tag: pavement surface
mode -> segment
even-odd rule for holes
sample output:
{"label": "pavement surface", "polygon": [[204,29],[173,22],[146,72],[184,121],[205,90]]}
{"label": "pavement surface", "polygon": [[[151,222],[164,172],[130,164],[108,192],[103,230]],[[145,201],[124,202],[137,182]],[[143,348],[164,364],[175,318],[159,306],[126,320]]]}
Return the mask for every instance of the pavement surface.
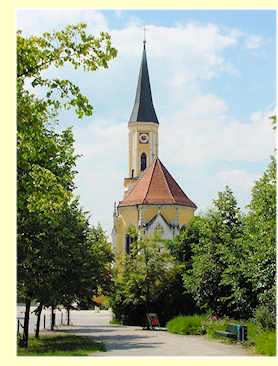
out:
{"label": "pavement surface", "polygon": [[[71,311],[71,326],[67,326],[61,325],[61,321],[66,322],[66,312],[56,311],[56,321],[57,323],[56,332],[68,333],[85,336],[90,338],[94,341],[104,342],[107,352],[102,352],[92,353],[90,357],[115,357],[132,356],[136,357],[165,356],[206,356],[250,357],[255,355],[238,344],[228,344],[208,338],[204,336],[187,336],[177,335],[169,333],[165,330],[144,330],[140,327],[111,325],[108,322],[112,319],[112,315],[110,311]],[[50,311],[44,311],[43,315],[46,315],[46,329],[50,327]],[[30,332],[34,331],[35,317],[32,313],[30,323]],[[18,316],[24,316],[23,309],[18,308]],[[41,331],[47,331],[43,329],[43,321],[42,319]]]}

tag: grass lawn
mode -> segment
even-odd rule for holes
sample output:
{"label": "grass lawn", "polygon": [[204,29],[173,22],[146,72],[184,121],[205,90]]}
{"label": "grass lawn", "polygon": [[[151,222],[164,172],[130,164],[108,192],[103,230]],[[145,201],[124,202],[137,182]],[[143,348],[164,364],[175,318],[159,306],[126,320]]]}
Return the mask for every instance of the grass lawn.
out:
{"label": "grass lawn", "polygon": [[39,339],[35,339],[34,336],[30,336],[28,349],[17,346],[17,355],[20,356],[86,356],[91,353],[101,351],[106,351],[104,344],[100,343],[92,342],[89,338],[80,336],[70,335],[42,335]]}

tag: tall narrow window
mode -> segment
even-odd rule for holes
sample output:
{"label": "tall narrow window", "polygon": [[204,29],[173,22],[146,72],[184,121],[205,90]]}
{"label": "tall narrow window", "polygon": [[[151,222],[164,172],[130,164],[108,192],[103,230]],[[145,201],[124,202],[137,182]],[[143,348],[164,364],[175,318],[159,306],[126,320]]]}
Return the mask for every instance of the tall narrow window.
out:
{"label": "tall narrow window", "polygon": [[131,254],[131,245],[135,240],[136,242],[137,238],[127,234],[125,238],[126,238],[126,254]]}
{"label": "tall narrow window", "polygon": [[130,254],[130,249],[131,239],[130,235],[126,235],[126,253],[129,254]]}
{"label": "tall narrow window", "polygon": [[141,171],[144,171],[146,169],[147,163],[147,157],[145,153],[143,152],[141,155]]}

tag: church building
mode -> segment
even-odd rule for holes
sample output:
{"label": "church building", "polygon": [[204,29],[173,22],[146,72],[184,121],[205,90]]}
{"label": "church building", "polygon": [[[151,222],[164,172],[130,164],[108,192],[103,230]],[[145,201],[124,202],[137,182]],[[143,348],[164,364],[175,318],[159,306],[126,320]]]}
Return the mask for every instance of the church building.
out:
{"label": "church building", "polygon": [[129,172],[128,177],[124,179],[124,196],[117,206],[115,203],[113,218],[114,222],[112,233],[112,239],[113,247],[117,249],[121,254],[129,253],[129,246],[132,240],[127,233],[130,226],[147,234],[158,229],[162,238],[167,239],[173,239],[188,222],[190,222],[197,207],[188,197],[183,191],[162,163],[158,157],[158,149],[159,145],[158,132],[159,122],[153,104],[148,70],[146,54],[146,42],[144,39],[143,48],[143,52],[136,93],[135,101],[128,125],[129,161]]}

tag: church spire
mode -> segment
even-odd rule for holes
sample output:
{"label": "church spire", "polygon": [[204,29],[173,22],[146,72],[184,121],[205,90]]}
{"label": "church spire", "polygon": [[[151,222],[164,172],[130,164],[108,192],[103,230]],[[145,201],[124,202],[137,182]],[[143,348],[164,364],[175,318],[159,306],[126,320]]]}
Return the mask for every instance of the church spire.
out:
{"label": "church spire", "polygon": [[148,122],[159,123],[156,114],[153,104],[150,84],[149,77],[147,62],[146,53],[146,45],[145,47],[146,41],[144,36],[143,47],[143,51],[140,71],[138,81],[136,94],[134,106],[131,114],[129,122]]}

